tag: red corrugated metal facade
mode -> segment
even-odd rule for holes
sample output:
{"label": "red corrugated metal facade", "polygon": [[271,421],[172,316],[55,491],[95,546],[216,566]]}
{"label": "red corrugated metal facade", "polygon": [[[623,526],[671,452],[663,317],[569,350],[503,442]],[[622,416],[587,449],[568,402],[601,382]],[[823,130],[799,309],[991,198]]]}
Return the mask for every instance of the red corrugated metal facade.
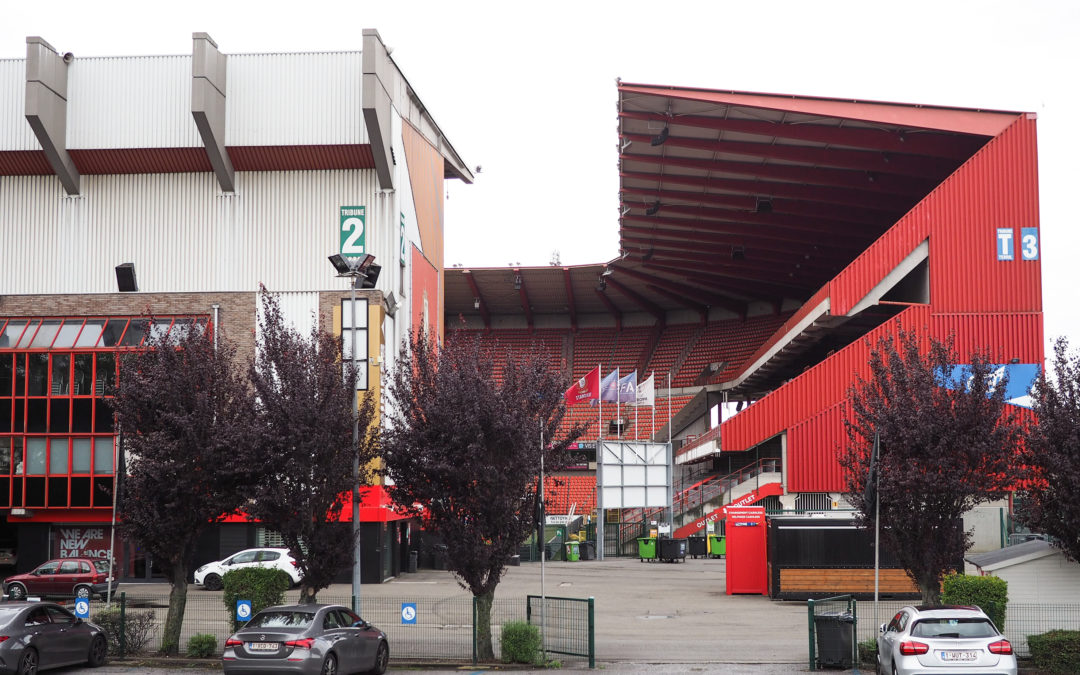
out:
{"label": "red corrugated metal facade", "polygon": [[[922,242],[929,241],[929,305],[912,305],[896,316],[901,325],[941,339],[954,334],[958,351],[963,356],[975,349],[987,350],[995,362],[1042,363],[1044,355],[1040,257],[1022,249],[1022,229],[1039,227],[1036,139],[1034,117],[1022,114],[937,187],[827,285],[832,315],[845,315]],[[786,431],[788,492],[839,492],[845,488],[835,456],[844,439],[843,422],[847,389],[856,375],[867,376],[869,347],[878,337],[896,331],[897,321],[890,320],[767,395],[723,424],[721,435],[723,451],[743,451]],[[999,254],[999,233],[1003,228],[1012,234],[1012,260]]]}

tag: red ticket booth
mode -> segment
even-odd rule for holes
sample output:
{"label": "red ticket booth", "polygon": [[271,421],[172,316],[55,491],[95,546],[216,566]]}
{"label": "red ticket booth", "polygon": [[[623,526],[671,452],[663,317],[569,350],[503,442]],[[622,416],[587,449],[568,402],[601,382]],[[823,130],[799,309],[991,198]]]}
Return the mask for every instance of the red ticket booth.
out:
{"label": "red ticket booth", "polygon": [[725,509],[726,525],[726,594],[767,594],[766,520],[764,507],[729,507]]}

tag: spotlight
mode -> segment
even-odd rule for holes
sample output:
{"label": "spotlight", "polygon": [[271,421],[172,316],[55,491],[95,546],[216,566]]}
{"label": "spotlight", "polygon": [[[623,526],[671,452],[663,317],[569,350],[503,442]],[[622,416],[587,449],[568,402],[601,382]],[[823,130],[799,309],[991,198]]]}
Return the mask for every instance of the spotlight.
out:
{"label": "spotlight", "polygon": [[347,260],[340,254],[335,254],[328,257],[329,260],[339,274],[349,274],[352,270],[351,266]]}
{"label": "spotlight", "polygon": [[479,297],[474,297],[474,301],[473,303],[474,309],[478,310],[480,307],[480,301]]}
{"label": "spotlight", "polygon": [[596,290],[602,292],[606,290],[607,286],[606,279],[601,276],[596,287]]}
{"label": "spotlight", "polygon": [[770,213],[773,211],[771,199],[763,197],[757,197],[755,208],[755,213]]}
{"label": "spotlight", "polygon": [[645,215],[650,216],[655,215],[660,209],[662,205],[659,199],[651,205],[645,209]]}
{"label": "spotlight", "polygon": [[129,262],[121,264],[115,267],[115,270],[119,292],[137,292],[138,290],[134,264]]}
{"label": "spotlight", "polygon": [[[363,278],[360,287],[366,289],[375,288],[377,280],[381,271],[381,266],[376,264],[369,264],[361,269]],[[374,260],[374,255],[370,257]]]}
{"label": "spotlight", "polygon": [[731,252],[731,256],[732,260],[740,261],[745,259],[745,248],[742,246],[733,246]]}
{"label": "spotlight", "polygon": [[523,281],[521,274],[515,274],[514,279],[514,290],[521,290]]}
{"label": "spotlight", "polygon": [[658,135],[653,137],[650,141],[650,146],[659,146],[665,143],[669,136],[669,128],[667,124]]}

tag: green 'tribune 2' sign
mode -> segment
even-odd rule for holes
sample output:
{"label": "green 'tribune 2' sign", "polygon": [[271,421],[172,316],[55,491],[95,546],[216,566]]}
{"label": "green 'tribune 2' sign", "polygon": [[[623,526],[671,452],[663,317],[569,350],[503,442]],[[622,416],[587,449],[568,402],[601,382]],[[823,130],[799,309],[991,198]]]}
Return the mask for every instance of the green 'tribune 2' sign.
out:
{"label": "green 'tribune 2' sign", "polygon": [[366,254],[366,206],[341,206],[340,211],[340,231],[341,255],[348,257],[358,257]]}

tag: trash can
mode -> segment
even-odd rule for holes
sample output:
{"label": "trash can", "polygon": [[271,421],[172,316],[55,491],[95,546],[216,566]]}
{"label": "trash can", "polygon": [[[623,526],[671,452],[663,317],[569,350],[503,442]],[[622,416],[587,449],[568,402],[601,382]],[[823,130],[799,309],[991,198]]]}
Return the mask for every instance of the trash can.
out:
{"label": "trash can", "polygon": [[656,558],[656,543],[657,539],[654,537],[644,537],[638,538],[639,552],[639,561],[652,560]]}
{"label": "trash can", "polygon": [[691,536],[687,538],[687,553],[693,557],[696,558],[700,556],[707,556],[708,552],[708,542],[705,536]]}
{"label": "trash can", "polygon": [[409,551],[409,555],[407,571],[410,573],[416,573],[418,570],[418,558],[419,552],[415,550]]}
{"label": "trash can", "polygon": [[657,557],[661,560],[668,562],[676,562],[680,560],[685,560],[687,552],[687,540],[684,538],[663,538],[658,540],[658,546]]}
{"label": "trash can", "polygon": [[581,541],[579,546],[580,548],[580,560],[592,560],[596,559],[595,545],[595,541]]}
{"label": "trash can", "polygon": [[709,555],[715,557],[723,557],[726,553],[726,536],[710,534],[708,536]]}
{"label": "trash can", "polygon": [[434,569],[439,570],[447,570],[447,565],[448,547],[444,544],[434,545]]}
{"label": "trash can", "polygon": [[852,637],[854,622],[852,614],[845,612],[828,612],[814,615],[814,623],[817,640],[817,659],[820,667],[851,668],[853,663],[852,654]]}
{"label": "trash can", "polygon": [[565,543],[565,561],[578,561],[580,557],[579,542],[575,541],[569,541]]}

